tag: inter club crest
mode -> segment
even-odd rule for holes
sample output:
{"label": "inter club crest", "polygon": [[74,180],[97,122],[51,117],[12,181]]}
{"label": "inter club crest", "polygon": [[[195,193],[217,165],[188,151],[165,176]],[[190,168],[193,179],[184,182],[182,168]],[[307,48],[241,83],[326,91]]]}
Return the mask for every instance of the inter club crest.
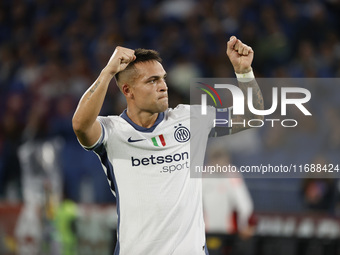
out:
{"label": "inter club crest", "polygon": [[182,124],[177,125],[179,126],[175,126],[176,129],[174,133],[174,137],[176,140],[177,141],[181,143],[187,142],[190,138],[190,133],[189,129],[183,126],[182,125]]}

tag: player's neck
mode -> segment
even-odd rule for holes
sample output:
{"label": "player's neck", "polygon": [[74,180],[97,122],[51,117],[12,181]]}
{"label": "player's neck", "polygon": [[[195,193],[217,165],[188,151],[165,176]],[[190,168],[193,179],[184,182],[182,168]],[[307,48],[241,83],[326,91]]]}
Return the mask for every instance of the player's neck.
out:
{"label": "player's neck", "polygon": [[132,111],[127,108],[126,114],[134,123],[142,127],[149,128],[153,126],[157,119],[158,115],[158,113],[151,113],[143,111]]}

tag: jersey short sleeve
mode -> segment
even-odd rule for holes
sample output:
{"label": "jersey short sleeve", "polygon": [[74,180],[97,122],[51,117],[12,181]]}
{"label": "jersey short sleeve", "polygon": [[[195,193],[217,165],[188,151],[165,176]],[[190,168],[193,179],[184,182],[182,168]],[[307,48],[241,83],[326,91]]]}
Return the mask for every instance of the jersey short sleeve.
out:
{"label": "jersey short sleeve", "polygon": [[101,134],[98,140],[91,146],[85,146],[80,143],[78,139],[78,141],[82,147],[86,150],[90,151],[94,151],[100,146],[103,144],[106,144],[108,138],[108,134],[113,131],[110,131],[113,124],[112,120],[108,117],[98,116],[97,119],[99,122],[101,126]]}

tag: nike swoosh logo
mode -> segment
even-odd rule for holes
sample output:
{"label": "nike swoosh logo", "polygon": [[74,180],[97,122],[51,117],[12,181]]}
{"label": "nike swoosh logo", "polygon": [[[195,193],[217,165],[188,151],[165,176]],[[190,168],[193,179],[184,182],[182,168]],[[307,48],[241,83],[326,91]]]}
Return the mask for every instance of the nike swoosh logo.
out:
{"label": "nike swoosh logo", "polygon": [[147,139],[138,139],[134,140],[130,138],[132,137],[128,138],[128,142],[130,143],[142,141]]}

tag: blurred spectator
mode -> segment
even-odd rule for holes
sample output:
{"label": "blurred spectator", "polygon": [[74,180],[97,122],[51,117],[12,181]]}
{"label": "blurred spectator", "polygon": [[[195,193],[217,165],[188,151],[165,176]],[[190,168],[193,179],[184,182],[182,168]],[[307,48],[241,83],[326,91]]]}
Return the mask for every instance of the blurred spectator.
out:
{"label": "blurred spectator", "polygon": [[19,158],[18,160],[17,151],[21,143],[21,135],[23,131],[25,123],[25,104],[24,95],[19,93],[13,93],[8,95],[0,124],[0,198],[13,202],[17,202],[21,197],[20,190],[21,192],[21,176]]}
{"label": "blurred spectator", "polygon": [[326,173],[323,169],[330,169],[329,165],[329,161],[325,155],[319,154],[313,159],[311,167],[315,167],[315,171],[311,170],[309,175],[303,180],[301,189],[304,203],[307,209],[311,212],[319,213],[334,214],[335,210],[336,198],[336,183],[335,179],[326,174]]}
{"label": "blurred spectator", "polygon": [[77,247],[76,224],[76,220],[78,212],[77,211],[77,206],[72,200],[65,199],[60,205],[56,212],[55,220],[60,242],[62,248],[60,249],[62,250],[60,254],[65,255],[77,255]]}
{"label": "blurred spectator", "polygon": [[[253,212],[253,202],[242,176],[236,172],[224,172],[220,173],[215,173],[211,174],[207,173],[203,176],[203,196],[204,216],[207,234],[215,234],[220,233],[230,235],[229,243],[222,244],[223,248],[215,249],[218,247],[209,246],[209,237],[207,240],[208,249],[211,248],[211,254],[231,254],[246,255],[253,254],[251,251],[252,247],[248,241],[254,234],[255,228],[255,224]],[[215,142],[210,144],[208,151],[206,166],[212,166],[229,167],[233,166],[231,158],[231,154],[227,151],[226,147],[219,143]]]}

